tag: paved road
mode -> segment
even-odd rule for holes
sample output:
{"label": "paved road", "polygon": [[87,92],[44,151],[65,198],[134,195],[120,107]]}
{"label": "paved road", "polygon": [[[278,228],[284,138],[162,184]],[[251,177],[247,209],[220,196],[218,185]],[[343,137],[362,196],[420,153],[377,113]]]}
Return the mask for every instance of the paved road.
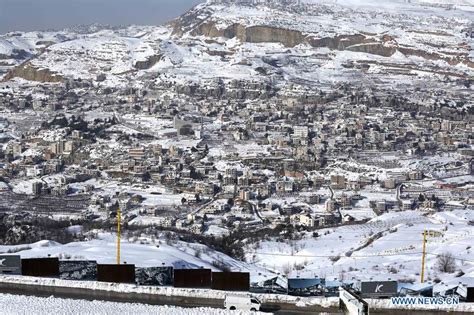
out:
{"label": "paved road", "polygon": [[329,186],[328,188],[329,188],[331,194],[330,198],[331,200],[334,199],[334,192],[332,188],[332,187]]}
{"label": "paved road", "polygon": [[403,187],[403,183],[401,183],[397,185],[396,192],[396,197],[397,201],[401,204],[402,201],[400,197],[401,197],[401,191]]}
{"label": "paved road", "polygon": [[256,205],[250,202],[247,202],[250,206],[251,207],[254,214],[255,215],[262,221],[263,224],[265,222],[264,218],[261,216]]}

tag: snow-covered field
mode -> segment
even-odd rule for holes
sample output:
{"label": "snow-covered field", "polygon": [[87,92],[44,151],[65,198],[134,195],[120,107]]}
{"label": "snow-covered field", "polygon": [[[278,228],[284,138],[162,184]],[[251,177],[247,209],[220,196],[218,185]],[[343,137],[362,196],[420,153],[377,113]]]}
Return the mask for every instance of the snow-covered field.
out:
{"label": "snow-covered field", "polygon": [[[140,239],[123,239],[121,246],[121,253],[122,261],[140,267],[172,266],[176,268],[198,268],[203,267],[218,271],[213,265],[217,262],[225,265],[233,271],[250,272],[252,277],[256,281],[261,278],[275,276],[274,274],[261,267],[238,261],[222,253],[213,250],[201,244],[192,244],[179,241],[166,243],[166,241],[144,238]],[[98,239],[84,242],[75,242],[63,245],[50,241],[41,241],[34,244],[9,246],[0,245],[0,253],[21,251],[17,253],[23,258],[47,257],[48,255],[62,259],[83,260],[94,260],[101,264],[116,263],[116,239],[114,235],[108,234],[99,234]]]}
{"label": "snow-covered field", "polygon": [[[94,301],[64,299],[52,297],[45,298],[43,297],[21,296],[5,294],[0,294],[0,303],[1,313],[7,315],[30,314],[50,314],[54,313],[59,314],[93,314],[97,315],[116,314],[143,314],[184,315],[201,315],[205,314],[214,315],[234,314],[239,315],[250,314],[250,312],[238,311],[227,311],[222,309],[202,308],[183,308],[172,306],[156,306],[143,304],[121,303],[116,302]],[[252,314],[258,314],[253,311]]]}

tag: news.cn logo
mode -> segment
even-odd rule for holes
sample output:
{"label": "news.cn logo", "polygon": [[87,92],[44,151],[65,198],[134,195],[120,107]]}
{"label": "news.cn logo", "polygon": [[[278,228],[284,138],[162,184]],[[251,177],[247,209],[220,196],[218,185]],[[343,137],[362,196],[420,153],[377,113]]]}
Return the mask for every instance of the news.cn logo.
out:
{"label": "news.cn logo", "polygon": [[460,301],[459,297],[454,296],[452,297],[392,297],[390,302],[394,305],[405,305],[403,306],[412,305],[459,305]]}

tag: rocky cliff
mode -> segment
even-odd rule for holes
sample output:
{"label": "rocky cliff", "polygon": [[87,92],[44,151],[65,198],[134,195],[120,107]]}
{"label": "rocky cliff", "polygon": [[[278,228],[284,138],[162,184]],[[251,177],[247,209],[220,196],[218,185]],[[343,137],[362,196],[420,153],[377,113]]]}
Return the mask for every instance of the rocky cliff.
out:
{"label": "rocky cliff", "polygon": [[[468,57],[460,55],[440,54],[398,45],[393,37],[387,39],[387,35],[381,36],[377,36],[361,34],[343,34],[332,37],[327,37],[319,38],[309,35],[305,35],[299,31],[262,25],[258,26],[251,26],[247,27],[241,24],[235,23],[225,28],[218,28],[216,22],[206,22],[196,26],[190,33],[194,36],[204,36],[214,38],[218,37],[231,38],[238,38],[240,41],[250,43],[280,43],[286,47],[293,47],[302,43],[306,43],[316,48],[328,48],[332,50],[344,50],[356,52],[360,52],[387,57],[391,57],[397,50],[407,56],[415,56],[422,57],[429,60],[438,60],[445,61],[452,65],[454,65],[462,63],[469,67],[473,67],[473,62]],[[177,23],[176,23],[174,28],[187,28]]]}
{"label": "rocky cliff", "polygon": [[32,81],[54,83],[63,82],[64,78],[46,68],[40,69],[33,66],[28,62],[27,62],[9,71],[3,79],[2,81],[5,82],[10,80],[14,78],[22,78],[26,80]]}
{"label": "rocky cliff", "polygon": [[[467,54],[463,56],[457,54],[457,46],[464,52],[470,49],[459,45],[462,40],[456,29],[445,31],[460,21],[453,21],[440,10],[441,18],[437,16],[436,25],[424,26],[414,21],[420,18],[432,23],[429,17],[418,15],[417,10],[422,10],[414,7],[411,14],[400,13],[390,14],[382,12],[371,12],[330,5],[303,5],[296,2],[286,5],[270,2],[265,5],[219,1],[214,5],[210,4],[198,6],[180,17],[173,22],[173,36],[183,37],[187,35],[211,37],[236,38],[245,43],[280,43],[286,47],[294,47],[300,44],[307,44],[316,48],[328,48],[332,50],[360,52],[386,57],[390,57],[398,51],[408,56],[415,56],[435,61],[445,61],[452,65],[461,64],[471,67],[472,63]],[[407,45],[406,38],[414,42]],[[347,27],[347,23],[355,27]]]}

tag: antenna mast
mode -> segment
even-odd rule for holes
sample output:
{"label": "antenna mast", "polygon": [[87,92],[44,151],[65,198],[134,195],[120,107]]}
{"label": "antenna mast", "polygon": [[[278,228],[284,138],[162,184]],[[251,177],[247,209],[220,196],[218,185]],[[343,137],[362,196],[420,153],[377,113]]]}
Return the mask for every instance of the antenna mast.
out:
{"label": "antenna mast", "polygon": [[121,257],[120,258],[121,252],[120,253],[121,247],[121,213],[120,208],[119,206],[117,213],[117,255],[116,257],[117,265],[120,265]]}

